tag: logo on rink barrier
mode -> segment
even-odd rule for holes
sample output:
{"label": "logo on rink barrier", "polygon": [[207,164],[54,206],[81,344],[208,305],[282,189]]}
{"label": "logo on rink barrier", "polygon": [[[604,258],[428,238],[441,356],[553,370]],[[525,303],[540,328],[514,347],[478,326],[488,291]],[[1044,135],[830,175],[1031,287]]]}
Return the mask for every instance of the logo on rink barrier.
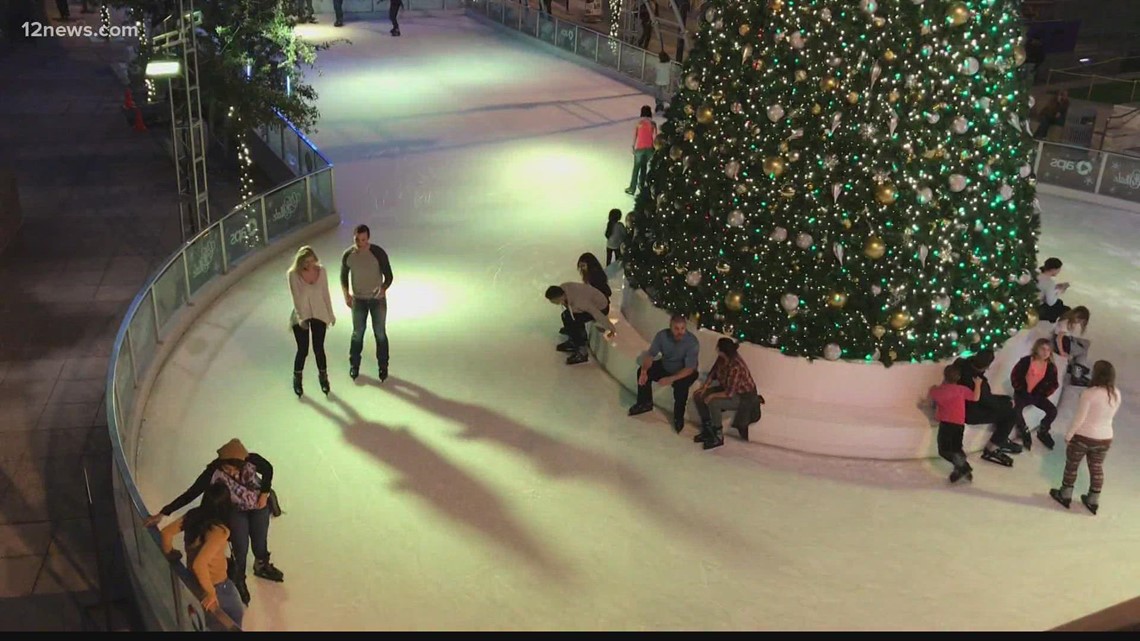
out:
{"label": "logo on rink barrier", "polygon": [[1093,164],[1087,160],[1077,161],[1070,160],[1063,158],[1054,158],[1049,165],[1053,168],[1062,171],[1071,172],[1075,171],[1079,176],[1089,176],[1093,171]]}

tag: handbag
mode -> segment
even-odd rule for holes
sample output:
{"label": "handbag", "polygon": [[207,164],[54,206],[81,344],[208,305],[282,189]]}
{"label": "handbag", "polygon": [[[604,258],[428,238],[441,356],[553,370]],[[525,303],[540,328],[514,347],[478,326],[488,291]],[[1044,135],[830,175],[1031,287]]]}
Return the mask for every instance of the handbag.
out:
{"label": "handbag", "polygon": [[269,493],[268,504],[267,504],[270,511],[271,517],[278,517],[285,513],[282,509],[275,489],[271,489]]}

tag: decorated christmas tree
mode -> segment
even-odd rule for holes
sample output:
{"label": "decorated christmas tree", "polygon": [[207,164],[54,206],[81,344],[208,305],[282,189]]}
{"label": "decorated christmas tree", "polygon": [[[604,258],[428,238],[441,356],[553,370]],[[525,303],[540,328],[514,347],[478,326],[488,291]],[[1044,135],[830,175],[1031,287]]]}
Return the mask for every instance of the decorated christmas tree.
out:
{"label": "decorated christmas tree", "polygon": [[1018,0],[711,0],[702,11],[701,27],[658,141],[646,184],[636,202],[632,237],[627,242],[626,271],[633,285],[644,289],[658,307],[699,317],[702,326],[794,355],[835,360],[932,361],[999,344],[1035,318],[1036,290],[1033,280],[1039,229],[1027,118],[1030,102],[1018,70],[1025,58]]}

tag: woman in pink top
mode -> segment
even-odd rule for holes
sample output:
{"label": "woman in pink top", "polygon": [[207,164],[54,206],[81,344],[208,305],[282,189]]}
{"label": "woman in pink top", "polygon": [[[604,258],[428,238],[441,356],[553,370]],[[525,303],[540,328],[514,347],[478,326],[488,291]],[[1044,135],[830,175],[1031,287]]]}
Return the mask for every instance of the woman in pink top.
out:
{"label": "woman in pink top", "polygon": [[1023,410],[1032,405],[1042,410],[1046,414],[1038,429],[1038,438],[1048,449],[1053,449],[1055,442],[1049,433],[1051,426],[1057,415],[1057,407],[1048,399],[1059,387],[1057,368],[1052,361],[1052,339],[1042,338],[1035,341],[1031,354],[1022,358],[1014,367],[1010,377],[1014,393],[1014,407],[1017,417],[1017,428],[1025,451],[1032,448],[1032,440],[1029,429],[1024,419]]}
{"label": "woman in pink top", "polygon": [[1103,464],[1113,438],[1113,419],[1121,404],[1119,391],[1115,387],[1115,370],[1112,364],[1106,361],[1098,361],[1093,365],[1090,386],[1082,393],[1076,414],[1065,438],[1068,444],[1066,451],[1066,460],[1061,487],[1050,491],[1050,496],[1069,509],[1080,464],[1087,454],[1090,481],[1088,494],[1079,497],[1087,509],[1095,515],[1099,505],[1099,497],[1104,481]]}
{"label": "woman in pink top", "polygon": [[633,143],[634,164],[629,187],[624,191],[628,194],[635,195],[638,187],[642,185],[647,175],[648,164],[654,151],[654,143],[657,133],[657,126],[652,117],[653,113],[651,106],[645,105],[641,108],[641,116],[635,128]]}

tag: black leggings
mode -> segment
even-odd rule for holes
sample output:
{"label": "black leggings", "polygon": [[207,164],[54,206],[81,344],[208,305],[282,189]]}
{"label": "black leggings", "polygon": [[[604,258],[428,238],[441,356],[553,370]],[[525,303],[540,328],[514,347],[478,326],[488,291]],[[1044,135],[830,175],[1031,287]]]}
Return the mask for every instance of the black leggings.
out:
{"label": "black leggings", "polygon": [[621,261],[621,253],[620,249],[612,249],[607,247],[606,252],[606,266],[610,265],[616,259]]}
{"label": "black leggings", "polygon": [[394,0],[390,1],[389,17],[393,30],[399,31],[399,25],[397,17],[398,13],[402,7],[402,2],[397,2]]}
{"label": "black leggings", "polygon": [[327,327],[325,322],[315,319],[308,319],[308,329],[304,329],[301,325],[293,325],[293,331],[297,346],[294,365],[294,372],[303,371],[309,350],[309,334],[312,333],[312,343],[316,362],[319,370],[324,372],[327,368],[327,362],[324,343]]}

